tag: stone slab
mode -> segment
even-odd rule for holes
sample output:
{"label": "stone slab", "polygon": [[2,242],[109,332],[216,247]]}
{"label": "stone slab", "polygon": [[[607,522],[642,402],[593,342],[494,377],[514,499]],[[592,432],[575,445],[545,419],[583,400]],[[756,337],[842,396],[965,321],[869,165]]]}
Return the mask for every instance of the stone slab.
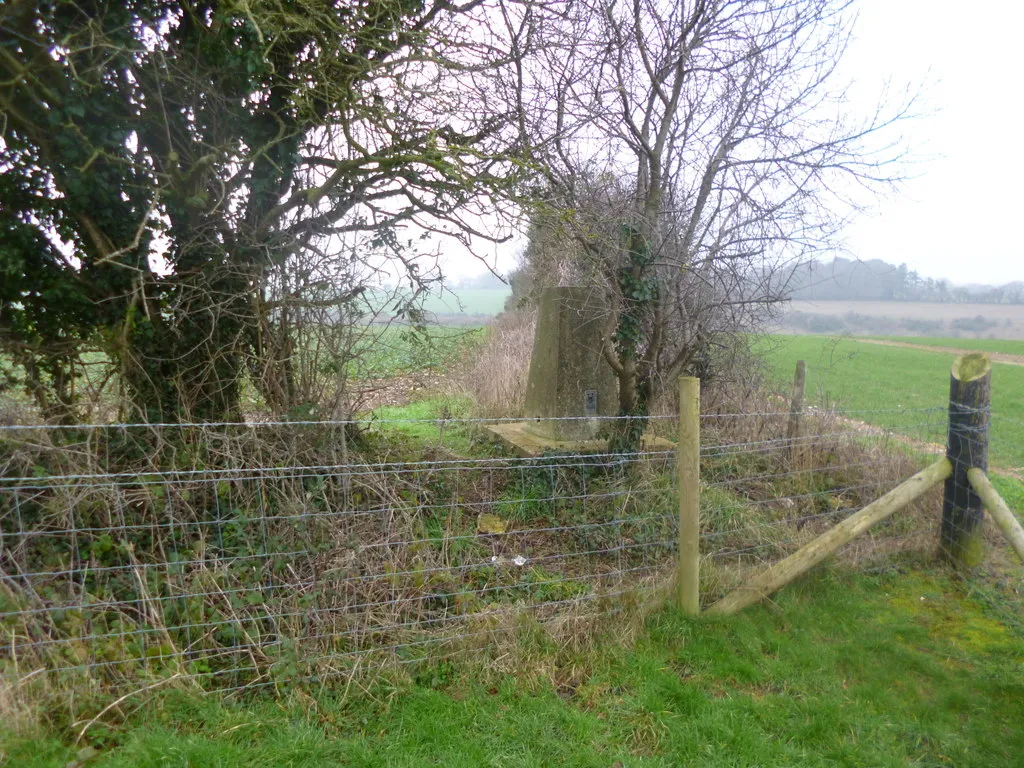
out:
{"label": "stone slab", "polygon": [[[489,425],[484,427],[518,455],[524,457],[537,457],[546,452],[571,453],[606,453],[608,445],[607,440],[557,440],[540,435],[528,430],[529,422],[511,422]],[[665,438],[645,434],[641,441],[639,451],[666,451],[675,450],[675,443]]]}

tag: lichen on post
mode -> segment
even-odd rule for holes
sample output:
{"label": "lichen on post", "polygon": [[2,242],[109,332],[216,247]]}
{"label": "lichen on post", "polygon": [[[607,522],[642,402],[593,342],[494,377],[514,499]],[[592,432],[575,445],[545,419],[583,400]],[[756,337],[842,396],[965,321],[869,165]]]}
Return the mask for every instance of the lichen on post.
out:
{"label": "lichen on post", "polygon": [[951,369],[947,453],[953,472],[945,482],[943,514],[940,536],[940,551],[951,563],[963,568],[973,568],[981,562],[983,555],[982,525],[984,518],[983,503],[969,482],[968,471],[973,468],[988,471],[988,435],[990,418],[991,364],[986,355],[976,353],[958,356]]}

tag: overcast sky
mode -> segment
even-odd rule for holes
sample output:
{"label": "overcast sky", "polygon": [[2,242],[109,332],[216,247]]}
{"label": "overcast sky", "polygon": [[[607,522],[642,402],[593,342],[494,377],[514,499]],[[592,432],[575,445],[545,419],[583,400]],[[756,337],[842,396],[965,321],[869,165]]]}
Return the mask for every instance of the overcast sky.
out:
{"label": "overcast sky", "polygon": [[[923,276],[947,279],[955,283],[1003,283],[1024,279],[1024,242],[1014,228],[1024,215],[1024,156],[1018,138],[1024,128],[1024,39],[1024,1],[996,0],[969,6],[960,0],[858,0],[854,6],[858,16],[855,35],[843,66],[845,78],[854,80],[863,111],[872,110],[887,79],[896,91],[901,85],[924,84],[922,108],[927,114],[902,126],[911,148],[919,159],[910,169],[914,177],[906,182],[901,193],[882,199],[847,230],[845,245],[849,256],[866,260],[876,258],[897,264],[905,262]],[[522,242],[494,248],[497,269],[504,273],[513,266]],[[447,265],[451,278],[481,272],[483,266],[460,257]]]}
{"label": "overcast sky", "polygon": [[1024,159],[1018,139],[1024,124],[1024,59],[1021,32],[1024,27],[1024,4],[1013,0],[992,0],[974,5],[948,0],[860,0],[856,37],[848,53],[848,74],[880,82],[889,74],[894,83],[928,81],[924,96],[933,113],[905,127],[915,151],[931,158],[914,166],[914,177],[898,197],[882,201],[848,231],[848,250],[859,259],[879,258],[895,263],[905,262],[925,276],[948,279],[957,283],[1002,283],[1024,279],[1024,243],[1015,228],[1024,213]]}

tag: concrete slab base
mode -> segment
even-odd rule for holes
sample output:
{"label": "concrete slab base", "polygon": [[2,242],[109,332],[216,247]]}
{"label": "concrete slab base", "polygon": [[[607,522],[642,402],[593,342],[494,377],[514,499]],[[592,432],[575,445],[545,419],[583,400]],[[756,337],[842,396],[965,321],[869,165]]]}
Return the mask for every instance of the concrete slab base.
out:
{"label": "concrete slab base", "polygon": [[[485,428],[518,455],[524,457],[535,457],[547,452],[570,453],[603,453],[607,451],[607,440],[592,440],[570,441],[549,439],[526,431],[526,422],[510,422],[488,425]],[[645,435],[641,442],[641,451],[664,451],[675,450],[675,443],[664,438],[650,435]]]}

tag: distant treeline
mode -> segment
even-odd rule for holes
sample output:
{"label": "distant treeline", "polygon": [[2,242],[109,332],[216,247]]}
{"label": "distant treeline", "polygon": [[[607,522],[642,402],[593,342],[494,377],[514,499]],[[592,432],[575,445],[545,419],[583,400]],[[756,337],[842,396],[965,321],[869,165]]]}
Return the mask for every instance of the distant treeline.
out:
{"label": "distant treeline", "polygon": [[816,300],[861,300],[916,301],[955,303],[1024,304],[1024,282],[1015,282],[1000,286],[957,286],[948,281],[922,277],[904,264],[896,266],[880,260],[861,261],[836,258],[832,263],[813,262],[794,268],[789,276],[786,293],[793,299]]}
{"label": "distant treeline", "polygon": [[1000,320],[979,315],[953,318],[947,320],[918,317],[899,317],[867,314],[851,311],[841,315],[820,314],[800,311],[790,311],[783,316],[778,327],[780,331],[821,335],[846,335],[907,336],[965,338],[1017,338],[1019,332],[1012,320]]}

